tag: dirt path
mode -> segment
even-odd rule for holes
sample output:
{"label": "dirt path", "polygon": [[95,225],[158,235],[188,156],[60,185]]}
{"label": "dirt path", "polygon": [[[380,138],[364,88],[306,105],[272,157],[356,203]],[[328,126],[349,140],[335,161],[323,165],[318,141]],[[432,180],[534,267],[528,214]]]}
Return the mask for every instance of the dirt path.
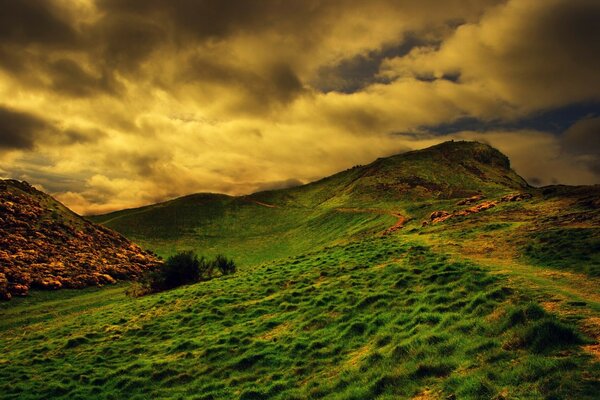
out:
{"label": "dirt path", "polygon": [[278,208],[278,206],[271,204],[263,202],[253,199],[246,197],[241,198],[248,203],[253,203],[264,207],[271,208]]}
{"label": "dirt path", "polygon": [[397,218],[396,223],[382,232],[382,235],[387,235],[392,233],[402,228],[408,219],[398,212],[386,210],[376,209],[349,208],[348,208],[336,208],[335,210],[339,212],[352,213],[368,213],[382,215],[389,215]]}
{"label": "dirt path", "polygon": [[252,200],[255,204],[269,208],[277,208],[277,206],[270,204],[262,202],[256,200]]}

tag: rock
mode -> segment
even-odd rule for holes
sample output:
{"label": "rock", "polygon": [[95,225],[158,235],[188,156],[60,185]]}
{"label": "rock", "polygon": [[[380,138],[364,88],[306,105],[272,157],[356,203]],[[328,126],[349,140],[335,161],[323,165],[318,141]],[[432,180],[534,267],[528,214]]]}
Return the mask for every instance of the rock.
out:
{"label": "rock", "polygon": [[0,299],[3,300],[10,300],[11,296],[10,292],[8,290],[8,280],[4,274],[0,272]]}
{"label": "rock", "polygon": [[501,202],[509,202],[520,201],[532,198],[532,195],[528,193],[519,193],[515,194],[510,194],[506,195],[501,198]]}
{"label": "rock", "polygon": [[100,284],[115,284],[117,281],[111,276],[107,274],[95,273],[97,274],[95,274]]}
{"label": "rock", "polygon": [[431,213],[430,218],[430,220],[434,221],[434,220],[445,217],[452,214],[448,213],[450,212],[438,210],[440,211],[435,211]]}
{"label": "rock", "polygon": [[56,290],[62,288],[62,284],[60,280],[53,276],[50,276],[33,282],[34,286],[44,290]]}
{"label": "rock", "polygon": [[0,273],[0,299],[26,295],[30,287],[48,290],[54,290],[62,288],[77,288],[116,283],[116,278],[124,280],[134,279],[161,262],[156,256],[145,251],[119,234],[105,227],[94,224],[70,212],[49,196],[22,182],[0,179]]}
{"label": "rock", "polygon": [[453,217],[455,215],[448,213],[445,214],[439,217],[433,219],[432,222],[433,223],[438,223],[443,222]]}
{"label": "rock", "polygon": [[12,295],[21,296],[26,296],[28,295],[29,287],[25,285],[19,284],[13,284],[9,286],[9,291]]}
{"label": "rock", "polygon": [[473,213],[475,213],[489,209],[495,207],[497,203],[493,201],[487,201],[470,208],[469,210]]}
{"label": "rock", "polygon": [[469,205],[477,202],[483,199],[485,196],[481,194],[477,195],[475,195],[466,199],[464,199],[458,202],[457,205]]}

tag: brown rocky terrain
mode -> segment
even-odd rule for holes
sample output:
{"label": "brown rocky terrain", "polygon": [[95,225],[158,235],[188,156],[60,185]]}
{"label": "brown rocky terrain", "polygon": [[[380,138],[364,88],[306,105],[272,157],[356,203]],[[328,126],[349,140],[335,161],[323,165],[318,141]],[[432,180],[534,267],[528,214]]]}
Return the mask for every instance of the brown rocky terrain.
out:
{"label": "brown rocky terrain", "polygon": [[0,180],[0,298],[9,299],[13,296],[26,296],[30,288],[47,289],[52,290],[62,288],[80,288],[88,286],[109,284],[134,278],[147,269],[154,267],[160,263],[156,256],[142,249],[119,234],[105,227],[93,223],[77,215],[50,196],[38,191],[27,183],[13,180]]}
{"label": "brown rocky terrain", "polygon": [[[482,201],[485,197],[482,195],[476,195],[462,200],[455,204],[459,206],[471,205],[473,206],[460,210],[456,210],[452,212],[448,212],[443,210],[438,210],[431,213],[430,216],[431,223],[438,223],[443,222],[451,218],[459,216],[466,216],[490,209],[502,202],[511,202],[527,200],[532,198],[531,193],[517,193],[513,194],[509,194],[502,197],[498,200],[486,201]],[[423,221],[422,225],[425,226],[429,224],[429,221]]]}

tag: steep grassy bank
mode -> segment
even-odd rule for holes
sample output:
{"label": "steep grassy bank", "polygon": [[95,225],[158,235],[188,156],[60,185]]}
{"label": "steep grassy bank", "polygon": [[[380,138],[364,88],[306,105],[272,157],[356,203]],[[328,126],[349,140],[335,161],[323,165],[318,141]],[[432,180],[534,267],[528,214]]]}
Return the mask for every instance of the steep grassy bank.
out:
{"label": "steep grassy bank", "polygon": [[[0,338],[4,352],[0,357],[0,397],[9,399],[46,398],[173,398],[222,399],[299,398],[379,399],[408,398],[420,395],[429,398],[491,399],[594,398],[599,389],[599,364],[579,348],[587,340],[570,324],[537,306],[528,287],[514,287],[504,274],[492,274],[474,264],[429,248],[413,235],[391,235],[327,248],[321,251],[256,266],[230,278],[203,283],[139,299],[125,298],[120,287],[108,291],[58,292],[1,305]],[[54,313],[61,318],[42,319],[46,313]]]}

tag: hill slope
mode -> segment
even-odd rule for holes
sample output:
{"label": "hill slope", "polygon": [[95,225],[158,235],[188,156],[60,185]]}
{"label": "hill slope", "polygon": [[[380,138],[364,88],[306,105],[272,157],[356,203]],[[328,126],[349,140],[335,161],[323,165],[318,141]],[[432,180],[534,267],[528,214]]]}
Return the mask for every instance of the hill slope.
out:
{"label": "hill slope", "polygon": [[559,291],[541,292],[516,280],[510,272],[489,269],[424,245],[418,235],[399,233],[336,246],[289,259],[256,266],[235,275],[137,299],[125,298],[122,288],[44,293],[0,306],[0,345],[5,350],[0,357],[0,397],[8,399],[147,399],[151,398],[212,399],[500,399],[596,399],[600,384],[600,365],[585,349],[593,343],[581,334],[577,325],[592,309],[598,317],[600,303],[580,298],[565,297],[573,303],[567,316],[556,315],[556,308],[543,310]]}
{"label": "hill slope", "polygon": [[245,264],[297,254],[322,246],[386,231],[401,221],[425,218],[435,208],[430,202],[435,201],[437,206],[454,204],[457,199],[479,194],[490,197],[498,197],[515,191],[528,189],[527,183],[512,170],[508,159],[497,150],[478,142],[447,142],[427,149],[379,159],[366,166],[358,166],[313,183],[294,188],[257,193],[249,196],[234,197],[210,194],[191,195],[159,204],[97,216],[89,217],[94,221],[107,226],[163,256],[185,249],[196,249],[210,255],[224,250]]}
{"label": "hill slope", "polygon": [[12,180],[0,180],[0,298],[8,299],[13,295],[26,295],[30,287],[44,289],[73,288],[110,283],[114,283],[116,279],[128,279],[137,275],[143,270],[156,265],[157,259],[122,236],[104,227],[92,223],[80,217],[49,196],[37,190],[26,183]]}
{"label": "hill slope", "polygon": [[51,292],[33,291],[31,296],[0,304],[0,378],[0,399],[119,399],[177,398],[212,399],[542,399],[596,399],[600,384],[600,186],[529,188],[508,166],[507,158],[485,145],[458,142],[383,159],[301,187],[240,197],[201,194],[97,218],[107,224],[135,234],[164,253],[185,245],[204,253],[220,250],[246,262],[234,275],[136,299],[125,297],[126,285]]}

